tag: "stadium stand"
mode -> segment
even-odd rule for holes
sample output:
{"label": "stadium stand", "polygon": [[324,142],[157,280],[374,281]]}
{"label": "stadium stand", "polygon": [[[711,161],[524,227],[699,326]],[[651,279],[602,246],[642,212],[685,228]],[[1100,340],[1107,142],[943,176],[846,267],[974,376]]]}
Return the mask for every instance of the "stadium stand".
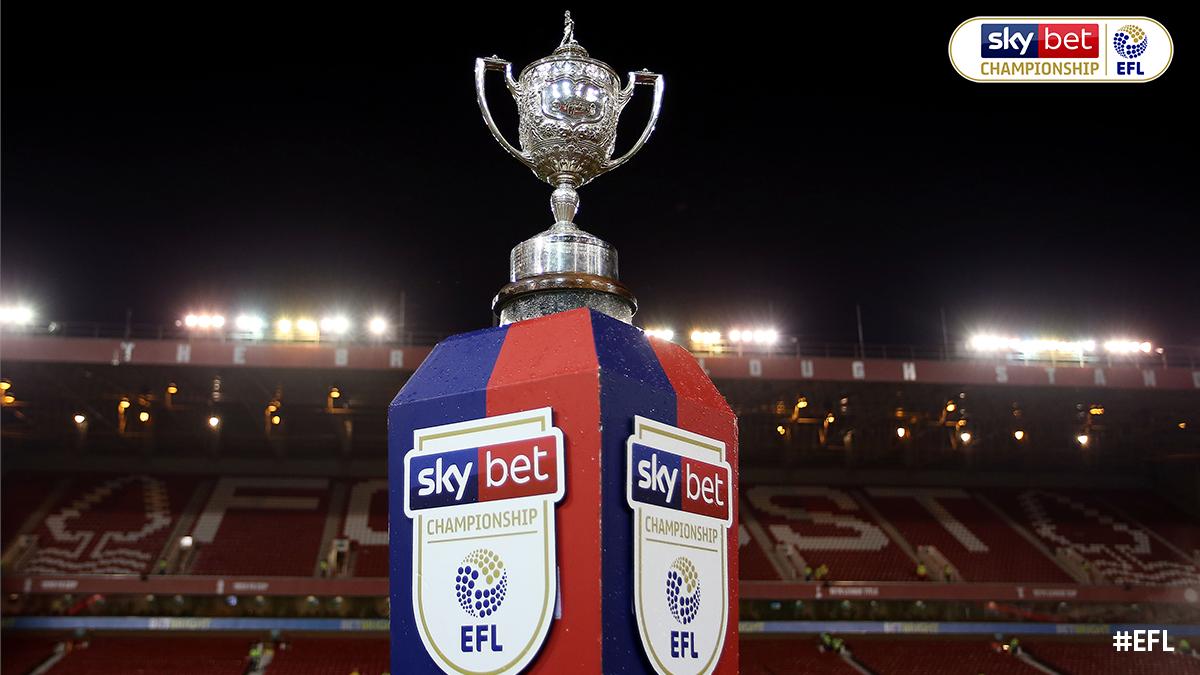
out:
{"label": "stadium stand", "polygon": [[7,674],[23,674],[29,672],[46,661],[54,652],[55,646],[61,642],[58,638],[47,636],[6,633],[0,643],[0,672]]}
{"label": "stadium stand", "polygon": [[3,496],[3,509],[0,509],[0,540],[6,551],[11,541],[29,518],[43,503],[59,480],[57,476],[47,476],[35,474],[11,474],[5,475],[0,484],[0,492]]}
{"label": "stadium stand", "polygon": [[1140,526],[1148,528],[1184,553],[1196,564],[1200,564],[1200,528],[1192,518],[1156,494],[1139,491],[1108,491],[1100,495],[1106,502],[1137,521]]}
{"label": "stadium stand", "polygon": [[846,642],[855,659],[874,672],[889,675],[955,675],[985,673],[989,675],[1037,675],[1040,671],[1011,654],[1000,651],[986,641],[977,639],[875,639],[863,636],[856,636]]}
{"label": "stadium stand", "polygon": [[285,648],[277,648],[266,672],[270,675],[345,675],[355,671],[361,675],[379,675],[389,671],[390,643],[386,638],[326,638],[306,636],[286,644]]}
{"label": "stadium stand", "polygon": [[353,559],[352,570],[354,576],[367,577],[385,577],[389,575],[388,560],[388,496],[386,480],[378,479],[358,482],[350,486],[348,504],[342,526],[342,536],[350,541]]}
{"label": "stadium stand", "polygon": [[330,482],[326,479],[292,478],[238,478],[226,477],[219,480],[195,525],[192,534],[198,548],[190,572],[195,574],[258,575],[269,576],[314,576],[321,548],[329,504]]}
{"label": "stadium stand", "polygon": [[740,675],[856,675],[860,672],[850,665],[840,656],[831,652],[819,653],[816,639],[810,637],[786,639],[748,639],[743,637],[740,643]]}
{"label": "stadium stand", "polygon": [[244,636],[205,636],[173,635],[168,638],[148,636],[105,635],[94,637],[84,645],[77,646],[48,671],[46,675],[159,675],[166,672],[175,675],[241,675],[246,668],[248,651],[252,640]]}
{"label": "stadium stand", "polygon": [[[932,545],[953,565],[964,581],[996,581],[1070,583],[1072,578],[971,493],[961,489],[933,488],[872,488],[865,489],[870,499],[913,547]],[[930,578],[940,578],[934,569]]]}
{"label": "stadium stand", "polygon": [[1103,493],[1042,489],[994,490],[989,496],[1012,517],[1036,535],[1053,551],[1075,552],[1096,573],[1098,581],[1115,584],[1158,585],[1200,584],[1200,570],[1190,561],[1173,551],[1149,532],[1112,509],[1106,502]]}
{"label": "stadium stand", "polygon": [[746,501],[752,514],[769,534],[773,544],[794,547],[813,569],[826,564],[831,580],[915,580],[915,563],[846,490],[824,487],[802,486],[756,486],[745,489]]}
{"label": "stadium stand", "polygon": [[137,474],[100,477],[73,484],[34,531],[37,541],[37,551],[24,567],[23,572],[42,574],[138,574],[150,571],[195,484],[193,479],[156,477]]}

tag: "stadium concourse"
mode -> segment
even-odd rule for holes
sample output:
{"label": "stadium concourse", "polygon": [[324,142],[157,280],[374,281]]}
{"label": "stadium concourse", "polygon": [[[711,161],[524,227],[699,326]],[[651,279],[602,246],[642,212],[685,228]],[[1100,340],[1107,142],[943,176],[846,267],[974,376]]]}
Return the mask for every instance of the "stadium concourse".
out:
{"label": "stadium concourse", "polygon": [[[751,675],[785,673],[1200,673],[1200,658],[1186,641],[1200,643],[1200,464],[1196,459],[1200,376],[1194,361],[1149,355],[1053,361],[896,348],[844,353],[835,348],[718,349],[710,343],[696,350],[739,416],[742,455],[739,514],[741,672]],[[231,673],[378,675],[388,670],[388,515],[385,423],[387,403],[429,351],[424,345],[340,342],[299,344],[181,336],[112,338],[6,333],[0,369],[4,386],[2,507],[3,615],[0,667],[4,673]],[[1111,633],[1122,627],[1166,629],[1175,652],[1114,652]]]}

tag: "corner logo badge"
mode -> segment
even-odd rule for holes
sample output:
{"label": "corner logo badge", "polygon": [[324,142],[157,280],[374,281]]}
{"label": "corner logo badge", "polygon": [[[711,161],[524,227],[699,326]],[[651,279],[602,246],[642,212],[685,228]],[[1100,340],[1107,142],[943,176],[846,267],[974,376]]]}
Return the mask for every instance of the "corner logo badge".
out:
{"label": "corner logo badge", "polygon": [[531,662],[545,641],[554,612],[557,581],[555,507],[565,494],[563,433],[553,426],[550,407],[413,431],[414,447],[405,456],[404,512],[413,522],[412,610],[425,650],[444,672],[465,675],[499,675],[519,672]]}
{"label": "corner logo badge", "polygon": [[634,432],[627,441],[626,497],[633,514],[634,540],[634,604],[640,639],[650,662],[658,675],[699,675],[713,672],[723,648],[729,617],[729,562],[726,538],[733,521],[732,474],[723,442],[638,416],[634,418]]}
{"label": "corner logo badge", "polygon": [[1162,24],[1148,17],[976,17],[961,23],[951,36],[948,55],[955,70],[965,78],[977,82],[1069,83],[1078,82],[1100,82],[1121,83],[1146,82],[1156,79],[1169,67],[1173,57],[1173,43],[1170,35]]}

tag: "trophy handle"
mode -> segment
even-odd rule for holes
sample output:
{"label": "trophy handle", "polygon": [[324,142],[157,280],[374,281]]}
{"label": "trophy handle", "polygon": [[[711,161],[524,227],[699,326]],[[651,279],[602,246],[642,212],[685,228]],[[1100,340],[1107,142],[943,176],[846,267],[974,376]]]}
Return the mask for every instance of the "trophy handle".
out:
{"label": "trophy handle", "polygon": [[507,88],[514,98],[519,98],[520,90],[518,83],[513,79],[511,63],[494,56],[489,58],[477,58],[475,65],[475,81],[477,100],[487,127],[491,133],[504,150],[528,167],[532,169],[534,165],[530,158],[508,142],[498,128],[490,112],[485,93],[485,75],[488,70],[503,71]]}
{"label": "trophy handle", "polygon": [[626,162],[641,149],[648,140],[654,130],[661,108],[664,84],[662,75],[643,70],[639,72],[630,72],[628,84],[620,93],[620,103],[622,110],[633,94],[635,85],[654,85],[652,108],[648,122],[641,135],[635,143],[625,154],[614,160],[610,160],[605,167],[606,171],[616,168]]}

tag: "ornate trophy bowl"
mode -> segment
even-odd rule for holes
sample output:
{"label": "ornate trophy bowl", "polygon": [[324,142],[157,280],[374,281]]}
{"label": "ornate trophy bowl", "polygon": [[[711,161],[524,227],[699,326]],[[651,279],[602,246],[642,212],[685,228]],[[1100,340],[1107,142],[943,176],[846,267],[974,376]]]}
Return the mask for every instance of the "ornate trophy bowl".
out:
{"label": "ornate trophy bowl", "polygon": [[[475,76],[477,99],[486,125],[502,148],[554,188],[550,206],[556,222],[550,229],[514,247],[510,262],[510,282],[496,297],[493,304],[503,323],[579,306],[590,306],[628,322],[637,306],[633,294],[618,281],[616,251],[608,243],[579,229],[573,222],[580,204],[576,189],[626,162],[642,148],[652,133],[660,111],[663,89],[662,76],[647,71],[631,72],[624,88],[616,71],[603,62],[592,58],[574,38],[574,25],[567,12],[563,40],[551,55],[530,64],[514,80],[511,63],[497,57],[476,59]],[[618,118],[639,84],[655,87],[650,118],[640,137],[627,152],[613,160]],[[504,137],[492,118],[485,93],[485,78],[487,71],[500,71],[517,106],[519,150]],[[595,297],[596,292],[614,297]]]}

